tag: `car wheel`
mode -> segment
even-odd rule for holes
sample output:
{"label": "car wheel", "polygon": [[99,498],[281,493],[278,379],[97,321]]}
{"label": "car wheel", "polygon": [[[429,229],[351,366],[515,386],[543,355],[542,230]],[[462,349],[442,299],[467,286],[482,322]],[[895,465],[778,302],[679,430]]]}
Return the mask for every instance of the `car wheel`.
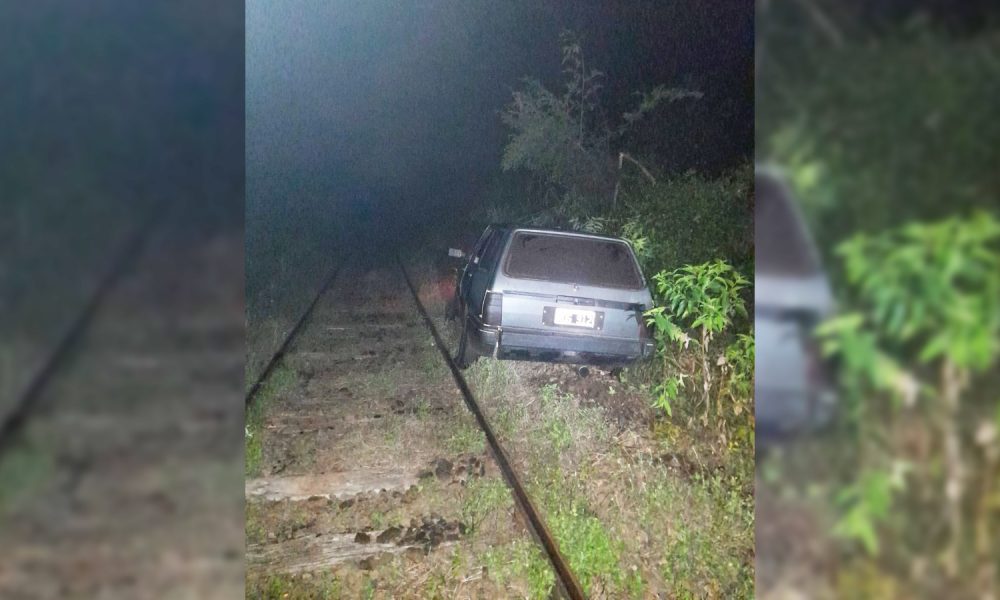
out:
{"label": "car wheel", "polygon": [[455,359],[456,365],[463,370],[469,368],[474,361],[478,358],[476,355],[469,342],[469,326],[467,318],[463,324],[459,347]]}

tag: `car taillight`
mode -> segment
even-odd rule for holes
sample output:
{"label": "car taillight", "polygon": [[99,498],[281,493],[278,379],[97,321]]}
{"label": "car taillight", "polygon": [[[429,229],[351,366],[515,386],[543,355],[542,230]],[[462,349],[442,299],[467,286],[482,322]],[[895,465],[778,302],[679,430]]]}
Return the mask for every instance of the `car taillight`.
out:
{"label": "car taillight", "polygon": [[648,326],[646,323],[645,318],[641,309],[636,311],[637,319],[639,330],[639,336],[641,340],[647,340],[652,337],[649,330]]}
{"label": "car taillight", "polygon": [[826,374],[820,350],[817,344],[814,340],[807,340],[804,347],[805,355],[807,381],[812,389],[820,389],[826,382]]}
{"label": "car taillight", "polygon": [[499,326],[501,322],[502,306],[502,293],[489,291],[486,294],[483,311],[483,323],[490,325]]}

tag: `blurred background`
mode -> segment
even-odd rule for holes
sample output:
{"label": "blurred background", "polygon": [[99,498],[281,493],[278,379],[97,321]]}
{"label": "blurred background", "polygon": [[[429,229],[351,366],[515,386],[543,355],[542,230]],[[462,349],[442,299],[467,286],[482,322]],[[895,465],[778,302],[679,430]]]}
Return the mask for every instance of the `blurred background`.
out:
{"label": "blurred background", "polygon": [[[0,5],[0,330],[0,597],[213,597],[242,591],[241,392],[242,383],[243,3],[136,3],[111,0],[80,3],[46,1]],[[89,316],[85,310],[103,289],[98,308]],[[62,345],[77,324],[83,325],[72,344]]]}
{"label": "blurred background", "polygon": [[822,0],[760,1],[756,5],[756,211],[757,595],[764,598],[997,598],[998,592],[1000,495],[998,461],[1000,326],[1000,124],[996,117],[1000,86],[1000,15],[996,3],[921,1],[831,2]]}

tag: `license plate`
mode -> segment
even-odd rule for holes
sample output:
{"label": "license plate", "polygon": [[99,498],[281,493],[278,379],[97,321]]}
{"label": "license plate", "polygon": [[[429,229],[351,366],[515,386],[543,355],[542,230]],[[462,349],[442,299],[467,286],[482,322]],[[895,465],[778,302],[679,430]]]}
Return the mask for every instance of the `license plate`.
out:
{"label": "license plate", "polygon": [[553,324],[558,325],[592,328],[596,327],[596,311],[557,307],[554,311],[553,318]]}

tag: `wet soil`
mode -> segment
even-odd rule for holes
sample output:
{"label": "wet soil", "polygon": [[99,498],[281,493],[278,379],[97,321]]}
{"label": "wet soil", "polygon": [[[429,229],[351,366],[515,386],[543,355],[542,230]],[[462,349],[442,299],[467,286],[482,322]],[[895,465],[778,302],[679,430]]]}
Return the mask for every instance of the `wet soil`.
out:
{"label": "wet soil", "polygon": [[556,385],[561,394],[568,394],[578,398],[581,406],[586,407],[601,406],[607,419],[622,429],[628,428],[633,429],[648,427],[653,423],[653,413],[649,403],[648,395],[632,390],[609,370],[591,367],[587,376],[581,377],[577,372],[577,367],[568,365],[537,363],[524,363],[519,365],[521,372],[525,373],[528,384],[534,387],[540,388],[546,385]]}

